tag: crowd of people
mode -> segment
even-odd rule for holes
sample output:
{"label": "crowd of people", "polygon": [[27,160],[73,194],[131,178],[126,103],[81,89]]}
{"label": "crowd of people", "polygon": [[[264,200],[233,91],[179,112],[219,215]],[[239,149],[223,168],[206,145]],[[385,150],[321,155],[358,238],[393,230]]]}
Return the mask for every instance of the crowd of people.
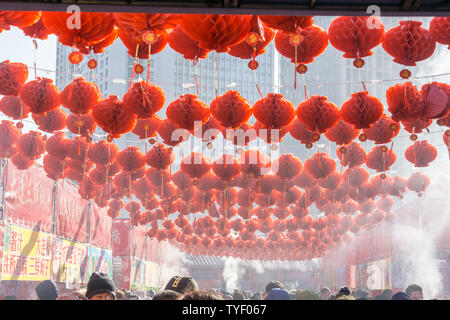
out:
{"label": "crowd of people", "polygon": [[[370,297],[368,292],[361,290],[352,291],[347,287],[343,287],[334,293],[328,288],[323,288],[318,292],[307,290],[287,290],[281,282],[274,280],[266,284],[264,292],[252,292],[248,290],[236,290],[229,292],[223,289],[216,289],[200,290],[196,281],[190,276],[173,276],[161,292],[155,292],[151,290],[146,292],[142,291],[131,292],[117,289],[113,280],[103,273],[92,273],[85,289],[68,291],[63,293],[58,290],[56,283],[48,279],[40,283],[34,288],[36,300],[424,300],[422,288],[416,284],[409,285],[404,291],[394,293],[388,288],[376,297]],[[16,296],[6,296],[3,300],[17,300]]]}

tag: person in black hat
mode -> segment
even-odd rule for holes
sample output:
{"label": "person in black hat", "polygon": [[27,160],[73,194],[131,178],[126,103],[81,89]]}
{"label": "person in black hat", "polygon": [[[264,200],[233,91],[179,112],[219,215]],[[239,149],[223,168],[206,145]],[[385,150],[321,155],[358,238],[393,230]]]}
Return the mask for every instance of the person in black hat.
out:
{"label": "person in black hat", "polygon": [[182,294],[184,294],[192,291],[196,291],[198,290],[198,286],[196,282],[192,277],[186,276],[173,276],[169,281],[164,289],[165,290],[170,290],[178,292]]}
{"label": "person in black hat", "polygon": [[51,280],[45,280],[38,284],[35,289],[36,294],[38,298],[38,300],[55,300],[58,298],[59,294],[57,286],[55,282]]}
{"label": "person in black hat", "polygon": [[90,300],[115,300],[115,292],[116,290],[114,282],[107,275],[103,273],[99,273],[95,272],[91,276],[87,285],[86,297]]}
{"label": "person in black hat", "polygon": [[413,300],[410,297],[410,296],[403,292],[398,292],[392,296],[392,300]]}

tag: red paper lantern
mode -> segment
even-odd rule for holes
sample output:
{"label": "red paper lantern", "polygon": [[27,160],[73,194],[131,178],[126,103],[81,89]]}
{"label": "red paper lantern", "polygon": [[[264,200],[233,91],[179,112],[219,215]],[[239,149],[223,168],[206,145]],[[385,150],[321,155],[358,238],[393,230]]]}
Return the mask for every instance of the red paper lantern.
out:
{"label": "red paper lantern", "polygon": [[34,160],[32,160],[25,156],[21,153],[18,153],[11,157],[11,162],[15,165],[18,170],[26,170],[31,167],[34,163]]}
{"label": "red paper lantern", "polygon": [[0,144],[0,158],[9,158],[15,154],[19,151],[19,143],[20,131],[14,125],[11,121],[2,120],[0,124],[0,137],[1,135]]}
{"label": "red paper lantern", "polygon": [[127,92],[123,97],[123,105],[127,108],[139,118],[143,119],[151,117],[157,112],[162,109],[165,102],[165,94],[163,90],[157,85],[152,83],[148,83],[144,81],[140,81],[133,84],[133,85]]}
{"label": "red paper lantern", "polygon": [[307,64],[313,62],[315,57],[319,56],[326,48],[328,44],[328,36],[326,31],[322,28],[316,25],[312,25],[298,32],[294,33],[278,31],[275,37],[275,47],[280,54],[290,59],[292,63],[298,63]]}
{"label": "red paper lantern", "polygon": [[75,134],[80,135],[83,137],[86,137],[94,133],[96,128],[96,125],[91,113],[83,115],[72,114],[67,117],[66,122],[67,127],[69,131]]}
{"label": "red paper lantern", "polygon": [[40,133],[35,131],[30,131],[30,132],[22,135],[19,139],[19,145],[20,153],[25,157],[31,160],[38,160],[45,151],[45,143]]}
{"label": "red paper lantern", "polygon": [[95,121],[105,132],[109,133],[115,137],[119,137],[120,135],[128,132],[132,130],[136,123],[136,117],[131,111],[127,109],[117,96],[112,95],[107,99],[102,100],[93,107],[92,111],[92,115]]}
{"label": "red paper lantern", "polygon": [[88,156],[89,160],[90,160],[96,164],[103,165],[107,165],[112,163],[116,157],[119,152],[118,146],[112,143],[109,143],[103,140],[98,142],[91,145],[88,151]]}
{"label": "red paper lantern", "polygon": [[389,112],[391,112],[393,121],[413,121],[421,117],[423,113],[425,106],[422,96],[416,86],[413,86],[411,82],[404,82],[406,83],[398,84],[392,86],[386,91],[386,95],[388,107]]}
{"label": "red paper lantern", "polygon": [[383,114],[383,105],[379,99],[373,96],[370,96],[367,91],[362,92],[353,93],[351,98],[344,103],[341,108],[340,113],[343,120],[353,125],[355,129],[370,128],[371,124],[379,120]]}
{"label": "red paper lantern", "polygon": [[44,24],[41,18],[39,20],[31,25],[24,27],[18,27],[22,30],[26,36],[33,38],[44,40],[48,39],[48,37],[51,33],[51,32]]}
{"label": "red paper lantern", "polygon": [[205,103],[198,99],[196,95],[188,94],[184,95],[181,95],[180,98],[174,101],[168,105],[166,112],[167,118],[173,122],[176,126],[189,130],[193,130],[194,128],[195,122],[199,122],[204,123],[208,120],[209,116],[209,111],[208,107]]}
{"label": "red paper lantern", "polygon": [[435,41],[444,45],[448,45],[450,48],[450,17],[435,17],[431,20],[429,30],[431,34]]}
{"label": "red paper lantern", "polygon": [[[211,117],[210,117],[207,122],[206,122],[200,127],[195,128],[193,133],[195,137],[201,138],[203,142],[209,142],[216,139],[220,134],[222,132],[223,128],[220,124],[215,118]],[[208,148],[212,147],[212,144],[207,144]]]}
{"label": "red paper lantern", "polygon": [[64,129],[66,126],[66,114],[63,110],[58,108],[58,109],[53,110],[44,114],[32,114],[33,119],[38,126],[40,130],[50,133]]}
{"label": "red paper lantern", "polygon": [[424,60],[432,55],[435,49],[436,43],[431,34],[427,29],[421,27],[422,22],[416,21],[400,21],[398,26],[391,29],[384,34],[382,41],[382,46],[385,51],[394,58],[394,62],[407,66],[415,66],[416,62]]}
{"label": "red paper lantern", "polygon": [[265,174],[265,171],[270,164],[269,159],[263,154],[256,150],[247,150],[242,154],[240,155],[239,162],[241,168],[241,172],[246,175],[252,177],[257,177]]}
{"label": "red paper lantern", "polygon": [[171,181],[171,176],[169,171],[167,170],[158,170],[154,168],[149,168],[145,173],[148,179],[153,186],[158,187],[159,187],[166,184]]}
{"label": "red paper lantern", "polygon": [[145,155],[140,152],[138,147],[127,147],[127,148],[118,153],[116,158],[118,163],[123,171],[131,173],[135,172],[139,169],[143,168],[145,165]]}
{"label": "red paper lantern", "polygon": [[375,142],[375,144],[385,144],[391,142],[392,138],[393,138],[399,133],[400,129],[400,124],[384,114],[379,120],[372,124],[370,128],[365,128],[363,131],[367,139]]}
{"label": "red paper lantern", "polygon": [[183,190],[188,190],[193,186],[192,182],[192,178],[190,178],[187,174],[180,170],[181,171],[178,171],[172,175],[172,180],[175,185],[179,188]]}
{"label": "red paper lantern", "polygon": [[320,181],[319,184],[322,188],[327,188],[325,189],[333,190],[337,188],[341,183],[342,181],[342,177],[339,173],[335,171],[336,172],[331,173],[328,177]]}
{"label": "red paper lantern", "polygon": [[171,48],[177,52],[183,55],[184,59],[193,60],[195,64],[199,60],[197,59],[202,59],[206,58],[210,50],[201,48],[199,46],[199,42],[191,38],[185,33],[180,25],[178,25],[169,33],[168,38],[168,43]]}
{"label": "red paper lantern", "polygon": [[355,168],[350,168],[346,170],[344,174],[344,178],[351,186],[355,187],[359,187],[364,183],[368,181],[370,175],[368,171],[366,169],[359,167],[353,167]]}
{"label": "red paper lantern", "polygon": [[419,172],[413,173],[407,181],[407,185],[408,189],[419,193],[425,191],[428,186],[430,185],[431,181],[429,177],[422,173]]}
{"label": "red paper lantern", "polygon": [[145,119],[138,119],[136,123],[136,125],[132,131],[132,132],[138,136],[139,136],[139,139],[147,139],[151,137],[154,137],[158,129],[162,122],[162,121],[158,116],[154,115],[152,117]]}
{"label": "red paper lantern", "polygon": [[217,176],[224,181],[229,181],[231,180],[240,173],[240,167],[236,159],[234,159],[233,155],[227,154],[223,154],[222,157],[218,159],[214,162],[212,166],[212,170],[216,176]]}
{"label": "red paper lantern", "polygon": [[65,178],[65,173],[67,169],[65,165],[64,161],[61,161],[52,156],[48,154],[46,155],[45,155],[43,159],[44,169],[48,176],[49,177],[54,180],[61,179]]}
{"label": "red paper lantern", "polygon": [[280,129],[276,129],[266,128],[263,124],[258,121],[256,121],[253,127],[256,131],[259,138],[263,140],[265,143],[270,144],[280,143],[283,137],[288,133],[290,126],[291,125],[285,126],[284,126]]}
{"label": "red paper lantern", "polygon": [[89,177],[95,184],[100,185],[98,186],[104,185],[108,182],[108,178],[105,171],[100,168],[97,168],[89,172]]}
{"label": "red paper lantern", "polygon": [[313,23],[313,16],[285,16],[261,15],[257,17],[268,27],[290,33],[296,33],[312,25]]}
{"label": "red paper lantern", "polygon": [[393,164],[396,160],[396,156],[394,152],[390,150],[385,146],[375,146],[371,152],[367,154],[366,165],[370,168],[376,170],[377,172],[381,172],[388,171]]}
{"label": "red paper lantern", "polygon": [[291,180],[300,173],[303,169],[303,165],[301,161],[296,157],[291,154],[283,154],[277,159],[272,163],[272,170],[279,178],[284,179]]}
{"label": "red paper lantern", "polygon": [[354,58],[358,59],[364,57],[374,54],[371,50],[380,44],[384,33],[384,26],[379,18],[375,16],[368,17],[342,16],[334,19],[329,26],[328,33],[331,45],[337,49],[344,52],[343,58]]}
{"label": "red paper lantern", "polygon": [[311,96],[309,99],[299,104],[296,112],[298,118],[310,131],[322,133],[333,126],[337,123],[340,117],[339,111],[337,106],[333,103],[329,101],[327,97],[321,96]]}
{"label": "red paper lantern", "polygon": [[282,127],[291,123],[295,116],[294,114],[295,110],[292,104],[289,100],[283,98],[283,94],[276,94],[270,93],[264,98],[259,100],[254,104],[253,109],[253,114],[257,120],[263,124],[267,128],[275,129],[279,129]]}
{"label": "red paper lantern", "polygon": [[201,153],[192,152],[190,155],[182,159],[181,164],[181,170],[188,174],[191,178],[196,179],[200,178],[209,171],[211,165],[209,159],[203,157]]}
{"label": "red paper lantern", "polygon": [[166,169],[171,165],[175,158],[171,148],[168,148],[161,144],[158,144],[153,146],[151,150],[146,154],[145,159],[146,163],[152,167],[158,170],[162,170]]}
{"label": "red paper lantern", "polygon": [[11,63],[7,60],[0,63],[0,95],[12,95],[17,96],[19,93],[19,91],[26,81],[28,77],[28,69],[26,65],[21,63]]}
{"label": "red paper lantern", "polygon": [[46,78],[37,78],[39,79],[28,82],[21,88],[19,93],[20,97],[24,104],[28,106],[31,112],[36,113],[43,113],[48,112],[57,108],[60,104],[59,91],[57,87],[53,85],[53,80]]}
{"label": "red paper lantern", "polygon": [[364,150],[358,143],[352,142],[352,144],[341,147],[336,150],[336,154],[341,161],[341,164],[350,168],[359,166],[366,162],[366,155]]}
{"label": "red paper lantern", "polygon": [[151,54],[155,54],[160,52],[164,49],[167,44],[167,33],[163,30],[154,32],[154,37],[156,42],[150,45],[147,44],[143,41],[142,36],[139,32],[127,32],[119,28],[118,35],[121,40],[125,46],[128,50],[127,52],[131,57],[141,59],[149,59],[149,49]]}
{"label": "red paper lantern", "polygon": [[319,140],[320,136],[316,133],[314,133],[308,130],[306,126],[300,121],[297,118],[293,120],[293,121],[289,127],[289,132],[292,137],[298,140],[303,144],[308,145],[312,145],[315,141]]}
{"label": "red paper lantern", "polygon": [[444,83],[432,82],[433,83],[423,85],[421,92],[425,105],[424,112],[422,116],[425,119],[437,119],[446,115],[450,109],[450,85]]}
{"label": "red paper lantern", "polygon": [[199,42],[198,46],[205,49],[214,50],[218,52],[227,52],[230,47],[241,42],[247,37],[251,27],[251,16],[247,15],[219,15],[187,14],[182,16],[182,20],[181,25],[185,33],[191,38]]}
{"label": "red paper lantern", "polygon": [[406,122],[407,121],[403,121],[401,122],[405,130],[412,134],[421,133],[423,132],[423,129],[425,129],[429,127],[432,123],[432,119],[427,120],[427,121],[420,119],[415,119],[417,120]]}
{"label": "red paper lantern", "polygon": [[427,167],[429,163],[435,160],[437,156],[437,149],[426,141],[424,140],[422,141],[417,141],[412,145],[407,148],[405,152],[405,157],[407,160],[415,165],[415,167]]}
{"label": "red paper lantern", "polygon": [[170,146],[175,146],[189,138],[189,131],[185,129],[180,128],[168,119],[164,119],[161,123],[157,130],[157,132],[161,137],[163,139],[163,143]]}
{"label": "red paper lantern", "polygon": [[302,171],[302,172],[293,179],[294,184],[299,187],[304,189],[313,187],[317,182],[318,181],[312,176],[305,170]]}
{"label": "red paper lantern", "polygon": [[89,144],[86,140],[81,137],[77,136],[73,140],[69,140],[68,144],[67,145],[67,156],[74,160],[84,162],[87,158],[87,154],[89,146]]}
{"label": "red paper lantern", "polygon": [[244,121],[239,127],[235,129],[225,128],[222,127],[222,133],[225,139],[232,141],[233,144],[239,146],[245,146],[249,143],[257,138],[257,133],[250,123]]}
{"label": "red paper lantern", "polygon": [[61,104],[65,107],[69,109],[72,113],[79,114],[85,114],[89,112],[92,108],[99,100],[101,96],[101,93],[96,84],[85,80],[82,78],[76,78],[69,83],[61,92],[60,96]]}
{"label": "red paper lantern", "polygon": [[211,115],[220,122],[221,126],[228,128],[236,128],[244,122],[246,122],[250,117],[252,113],[252,108],[249,102],[240,96],[239,92],[230,90],[223,95],[216,98],[211,102],[210,107]]}
{"label": "red paper lantern", "polygon": [[337,123],[326,131],[325,135],[329,141],[335,142],[338,145],[343,145],[351,143],[359,134],[360,130],[353,128],[353,126],[343,120],[339,120]]}
{"label": "red paper lantern", "polygon": [[312,157],[305,161],[305,169],[310,175],[316,179],[323,179],[329,176],[336,168],[336,164],[334,160],[328,157],[327,153],[317,153]]}
{"label": "red paper lantern", "polygon": [[10,26],[23,27],[29,26],[33,24],[40,19],[40,11],[0,11],[0,29],[10,30]]}
{"label": "red paper lantern", "polygon": [[0,111],[4,113],[7,116],[13,118],[13,120],[19,120],[27,118],[28,115],[30,111],[28,107],[29,106],[24,105],[18,96],[4,96],[0,101]]}

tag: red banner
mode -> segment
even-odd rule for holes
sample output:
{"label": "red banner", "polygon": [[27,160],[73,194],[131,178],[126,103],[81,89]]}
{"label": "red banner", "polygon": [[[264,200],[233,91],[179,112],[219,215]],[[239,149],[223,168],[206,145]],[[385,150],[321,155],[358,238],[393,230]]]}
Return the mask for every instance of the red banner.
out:
{"label": "red banner", "polygon": [[7,169],[7,175],[5,201],[5,216],[6,220],[38,230],[47,232],[51,232],[52,205],[54,181],[48,178],[40,167],[33,166],[27,170],[19,170],[10,162],[8,162]]}
{"label": "red banner", "polygon": [[66,181],[58,181],[57,185],[56,208],[56,235],[61,236],[75,241],[86,242],[87,210],[87,206],[88,202],[86,200],[82,199],[77,190],[77,187]]}
{"label": "red banner", "polygon": [[130,256],[130,229],[131,227],[129,219],[115,219],[113,223],[112,240],[112,251],[114,257],[119,256]]}
{"label": "red banner", "polygon": [[107,214],[107,208],[100,208],[93,202],[90,207],[90,241],[90,245],[107,249],[111,249],[111,238],[112,224],[112,220]]}

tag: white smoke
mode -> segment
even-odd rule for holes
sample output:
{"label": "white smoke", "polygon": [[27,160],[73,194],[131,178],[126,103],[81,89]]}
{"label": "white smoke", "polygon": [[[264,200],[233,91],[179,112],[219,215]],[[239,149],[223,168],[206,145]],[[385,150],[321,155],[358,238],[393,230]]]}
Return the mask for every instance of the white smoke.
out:
{"label": "white smoke", "polygon": [[166,241],[160,242],[161,247],[158,251],[158,262],[159,266],[157,284],[157,286],[161,291],[173,276],[182,275],[189,275],[187,269],[181,265],[181,261],[183,260],[185,253],[176,247],[172,245]]}
{"label": "white smoke", "polygon": [[239,258],[227,257],[224,259],[223,278],[226,284],[225,289],[226,291],[231,292],[235,289],[239,289],[239,282],[240,278],[244,275],[245,271],[243,264]]}
{"label": "white smoke", "polygon": [[263,274],[265,271],[263,264],[262,265],[261,261],[257,260],[252,260],[252,265],[256,273],[261,274]]}

